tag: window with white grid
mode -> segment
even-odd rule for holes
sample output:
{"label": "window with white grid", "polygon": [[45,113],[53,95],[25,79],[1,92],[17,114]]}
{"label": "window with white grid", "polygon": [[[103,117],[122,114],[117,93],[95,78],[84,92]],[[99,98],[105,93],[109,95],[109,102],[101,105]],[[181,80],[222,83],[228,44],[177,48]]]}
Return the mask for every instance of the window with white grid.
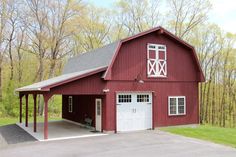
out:
{"label": "window with white grid", "polygon": [[168,108],[169,112],[168,110],[169,113],[167,114],[172,115],[185,115],[186,113],[186,101],[185,96],[169,96],[168,99]]}
{"label": "window with white grid", "polygon": [[128,103],[132,101],[132,98],[130,94],[122,94],[118,95],[118,102],[121,103]]}
{"label": "window with white grid", "polygon": [[149,102],[149,95],[147,94],[138,94],[137,97],[137,102]]}

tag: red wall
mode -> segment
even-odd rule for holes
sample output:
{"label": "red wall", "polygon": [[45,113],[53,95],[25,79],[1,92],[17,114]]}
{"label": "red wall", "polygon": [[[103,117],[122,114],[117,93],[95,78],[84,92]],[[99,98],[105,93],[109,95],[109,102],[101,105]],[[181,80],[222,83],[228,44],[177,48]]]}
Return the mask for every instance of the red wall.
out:
{"label": "red wall", "polygon": [[56,94],[75,95],[84,94],[95,95],[104,94],[103,91],[103,90],[105,87],[106,83],[101,77],[103,73],[101,72],[102,73],[95,74],[72,82],[59,86],[56,87],[51,89],[50,92],[51,93]]}
{"label": "red wall", "polygon": [[[105,81],[101,79],[102,73],[96,74],[70,83],[66,85],[61,86],[51,89],[53,93],[58,94],[62,93],[66,95],[88,94],[92,96],[75,96],[75,102],[78,108],[76,108],[76,114],[71,115],[65,111],[67,111],[66,104],[66,96],[63,96],[63,116],[68,119],[80,122],[84,120],[83,114],[88,113],[94,119],[95,114],[94,97],[91,95],[98,95],[105,94],[101,91],[104,89],[110,89],[103,98],[103,111],[102,124],[103,129],[108,131],[116,129],[116,91],[152,91],[154,96],[153,99],[153,108],[154,114],[153,119],[154,127],[161,126],[189,124],[199,123],[198,92],[198,80],[199,82],[197,67],[190,50],[171,39],[163,35],[157,35],[156,32],[149,34],[130,41],[123,44],[119,52],[111,70],[111,81]],[[165,44],[167,47],[167,78],[147,78],[146,64],[147,64],[147,43]],[[168,116],[168,96],[186,96],[186,115],[180,116]],[[136,78],[144,80],[144,84],[137,83]]]}
{"label": "red wall", "polygon": [[[198,112],[199,111],[198,104],[198,84],[194,82],[180,82],[182,83],[174,82],[157,82],[155,83],[151,82],[147,82],[143,84],[120,81],[111,81],[108,83],[108,87],[110,90],[110,92],[106,94],[106,108],[106,117],[110,120],[106,122],[106,126],[105,130],[115,130],[116,126],[115,121],[116,123],[116,104],[116,91],[128,91],[126,92],[135,91],[142,91],[153,92],[154,95],[153,100],[153,104],[154,118],[153,116],[154,123],[154,127],[174,125],[195,124],[199,123],[199,119]],[[176,116],[168,116],[168,96],[186,96],[186,115]]]}
{"label": "red wall", "polygon": [[[106,114],[108,121],[106,121],[105,130],[115,130],[116,126],[116,91],[152,91],[154,96],[153,99],[154,104],[153,105],[154,115],[153,119],[154,127],[174,125],[195,124],[199,122],[198,93],[198,85],[199,77],[197,67],[190,49],[178,43],[164,35],[159,35],[155,32],[127,42],[122,45],[111,70],[111,81],[108,81],[106,88],[110,89],[110,92],[106,94]],[[167,78],[147,78],[147,43],[164,44],[167,48]],[[178,116],[168,116],[168,96],[186,96],[186,115]],[[144,84],[137,83],[136,78],[144,80]]]}
{"label": "red wall", "polygon": [[92,126],[96,127],[95,126],[95,99],[98,98],[103,98],[103,96],[97,95],[73,95],[73,111],[72,113],[68,112],[68,96],[70,95],[63,95],[62,98],[62,118],[70,120],[84,124],[84,121],[86,117],[88,117],[92,119]]}
{"label": "red wall", "polygon": [[[112,76],[111,80],[134,80],[139,74],[139,78],[140,78],[146,81],[148,80],[159,81],[195,81],[198,79],[198,75],[196,63],[194,61],[193,56],[191,50],[176,42],[163,35],[158,35],[154,32],[145,36],[129,41],[123,44],[122,45],[120,50],[113,65],[111,72],[111,76]],[[167,49],[167,78],[147,78],[147,43],[162,44],[166,45]]]}

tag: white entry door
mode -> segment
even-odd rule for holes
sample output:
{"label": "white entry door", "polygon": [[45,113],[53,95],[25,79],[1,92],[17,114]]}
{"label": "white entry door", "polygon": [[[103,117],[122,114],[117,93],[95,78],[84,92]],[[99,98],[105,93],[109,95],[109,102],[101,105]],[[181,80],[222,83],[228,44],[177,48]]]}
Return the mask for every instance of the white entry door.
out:
{"label": "white entry door", "polygon": [[116,98],[117,112],[117,131],[129,131],[142,130],[151,129],[152,127],[152,94],[150,93],[118,93]]}
{"label": "white entry door", "polygon": [[95,99],[95,109],[96,115],[95,122],[96,120],[95,127],[96,131],[102,131],[102,99]]}

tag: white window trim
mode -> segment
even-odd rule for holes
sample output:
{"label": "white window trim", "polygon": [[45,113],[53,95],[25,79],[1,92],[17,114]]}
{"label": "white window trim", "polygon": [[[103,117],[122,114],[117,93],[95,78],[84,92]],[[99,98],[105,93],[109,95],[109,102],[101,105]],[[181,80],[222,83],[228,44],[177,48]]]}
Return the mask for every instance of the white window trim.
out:
{"label": "white window trim", "polygon": [[[167,50],[166,45],[160,44],[156,44],[148,43],[147,46],[147,77],[150,78],[156,78],[158,77],[163,78],[167,78]],[[148,68],[150,63],[151,58],[150,60],[149,58],[149,50],[155,50],[156,52],[157,59],[155,59],[155,61],[156,63],[154,64],[159,64],[160,61],[164,61],[165,62],[165,66],[164,69],[161,69],[165,71],[164,75],[160,75],[159,72],[161,71],[157,71],[156,74],[153,75],[149,73],[152,71]],[[159,48],[157,47],[161,46],[164,47],[164,50],[161,51],[164,51],[165,55],[165,59],[163,60],[164,59],[159,59],[159,52],[158,54]],[[155,48],[151,48],[148,46],[155,46]],[[156,69],[157,70],[160,68]],[[158,66],[159,68],[159,65]]]}
{"label": "white window trim", "polygon": [[[186,97],[184,96],[168,96],[168,114],[169,116],[173,116],[186,115]],[[175,98],[176,100],[176,114],[171,114],[170,111],[170,100],[171,98]],[[178,108],[178,98],[184,98],[184,113],[179,113]]]}
{"label": "white window trim", "polygon": [[[137,94],[136,97],[136,102],[139,103],[149,103],[150,101],[150,95],[149,94]],[[138,101],[138,98],[139,95],[142,96],[148,96],[144,98],[139,98],[141,100],[146,100],[144,101]],[[148,101],[147,102],[147,100],[148,100]]]}
{"label": "white window trim", "polygon": [[[68,98],[68,112],[71,113],[73,112],[73,98],[74,97],[70,96]],[[71,101],[71,105],[70,103]],[[71,99],[71,100],[70,101],[70,99]]]}
{"label": "white window trim", "polygon": [[[132,94],[128,93],[119,93],[121,94],[117,94],[117,104],[122,103],[133,103],[132,102]],[[131,101],[129,102],[130,101],[124,102],[119,102],[119,96],[120,96],[124,95],[122,96],[127,95],[127,96],[130,95],[131,96],[130,100],[131,98]]]}

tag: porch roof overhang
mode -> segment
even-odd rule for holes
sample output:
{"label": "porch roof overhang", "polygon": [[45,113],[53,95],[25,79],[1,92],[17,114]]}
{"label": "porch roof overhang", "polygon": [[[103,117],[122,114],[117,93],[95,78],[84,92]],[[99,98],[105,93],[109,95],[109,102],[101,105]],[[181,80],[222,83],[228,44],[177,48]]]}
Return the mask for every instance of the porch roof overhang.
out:
{"label": "porch roof overhang", "polygon": [[26,86],[19,88],[14,91],[18,92],[45,92],[50,91],[51,88],[59,86],[76,80],[87,77],[88,76],[101,72],[105,71],[108,68],[106,67],[97,67],[97,68],[85,70],[77,72],[66,74],[61,75],[57,77],[56,77],[46,80],[39,82]]}

